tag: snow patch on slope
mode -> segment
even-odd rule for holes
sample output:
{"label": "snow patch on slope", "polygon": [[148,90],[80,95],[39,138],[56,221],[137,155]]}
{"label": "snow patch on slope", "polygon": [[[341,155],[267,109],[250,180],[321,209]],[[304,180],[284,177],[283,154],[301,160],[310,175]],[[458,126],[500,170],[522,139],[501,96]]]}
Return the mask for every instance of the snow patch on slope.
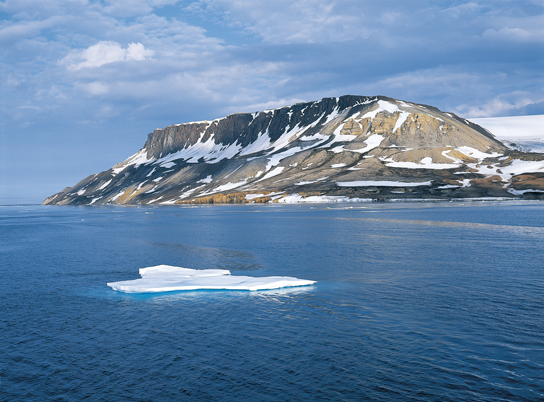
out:
{"label": "snow patch on slope", "polygon": [[112,168],[113,174],[115,175],[119,173],[129,166],[134,165],[136,168],[142,164],[150,162],[154,160],[153,158],[147,158],[147,152],[145,148],[133,155],[120,164],[116,165],[117,167]]}
{"label": "snow patch on slope", "polygon": [[353,149],[355,150],[348,149],[349,151],[354,152],[361,153],[365,153],[379,146],[385,137],[381,135],[377,134],[374,134],[369,137],[364,141],[367,145],[367,146],[361,149]]}
{"label": "snow patch on slope", "polygon": [[225,159],[230,159],[238,153],[242,147],[238,145],[237,141],[230,145],[218,144],[215,143],[213,134],[205,143],[201,141],[204,134],[202,134],[198,141],[193,145],[187,147],[179,151],[167,155],[159,159],[157,163],[162,164],[180,159],[184,159],[188,163],[198,163],[199,159],[203,158],[205,162],[213,164]]}
{"label": "snow patch on slope", "polygon": [[387,181],[352,181],[348,182],[336,182],[337,185],[343,187],[406,187],[425,186],[429,186],[433,183],[431,181],[423,182],[409,182]]}

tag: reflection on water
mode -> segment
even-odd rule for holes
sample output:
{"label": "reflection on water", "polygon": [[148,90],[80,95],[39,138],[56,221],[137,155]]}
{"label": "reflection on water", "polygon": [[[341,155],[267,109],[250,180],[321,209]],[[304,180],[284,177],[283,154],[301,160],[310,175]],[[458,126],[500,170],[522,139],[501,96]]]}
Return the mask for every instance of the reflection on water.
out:
{"label": "reflection on water", "polygon": [[237,271],[242,271],[257,270],[261,268],[260,264],[256,263],[254,256],[251,253],[242,251],[227,249],[193,246],[185,244],[178,244],[152,243],[152,245],[162,247],[167,247],[175,250],[181,254],[188,255],[192,258],[197,258],[201,260],[205,266],[214,267],[214,269],[223,269]]}

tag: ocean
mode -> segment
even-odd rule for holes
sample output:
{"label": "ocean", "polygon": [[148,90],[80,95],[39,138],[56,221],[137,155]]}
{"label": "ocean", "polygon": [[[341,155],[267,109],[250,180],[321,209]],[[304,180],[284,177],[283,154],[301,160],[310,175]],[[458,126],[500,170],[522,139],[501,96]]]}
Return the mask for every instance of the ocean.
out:
{"label": "ocean", "polygon": [[[544,401],[544,204],[540,202],[466,202],[410,202],[295,205],[254,205],[130,207],[0,206],[0,400],[5,401],[502,401]],[[162,264],[199,269],[229,269],[233,275],[266,276],[290,276],[318,281],[315,285],[269,291],[186,291],[152,294],[129,294],[113,291],[105,283],[139,278],[137,269]]]}

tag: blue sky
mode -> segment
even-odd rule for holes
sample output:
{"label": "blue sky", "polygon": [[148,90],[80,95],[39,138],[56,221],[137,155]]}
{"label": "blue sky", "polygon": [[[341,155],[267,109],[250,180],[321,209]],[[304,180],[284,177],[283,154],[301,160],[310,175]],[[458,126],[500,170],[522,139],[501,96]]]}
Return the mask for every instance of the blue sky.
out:
{"label": "blue sky", "polygon": [[233,112],[250,112],[343,94],[382,95],[427,104],[468,117],[544,114],[544,0],[486,1],[321,1],[317,0],[285,1],[206,0],[198,1],[155,0],[96,1],[78,0],[0,0],[0,203],[36,203],[91,174],[107,169],[139,150],[154,128],[185,122],[217,118]]}

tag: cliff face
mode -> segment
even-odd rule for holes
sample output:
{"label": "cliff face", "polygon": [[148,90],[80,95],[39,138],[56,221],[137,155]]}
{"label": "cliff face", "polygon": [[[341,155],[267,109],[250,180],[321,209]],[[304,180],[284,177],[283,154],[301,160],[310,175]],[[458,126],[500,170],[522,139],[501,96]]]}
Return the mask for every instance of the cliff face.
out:
{"label": "cliff face", "polygon": [[189,202],[280,202],[303,198],[321,200],[325,197],[386,199],[393,198],[520,197],[539,197],[544,191],[544,155],[523,153],[508,148],[479,126],[449,113],[444,113],[433,107],[381,97],[343,96],[255,113],[234,114],[217,120],[181,124],[155,130],[138,153],[107,171],[91,176],[45,200],[43,204],[169,204]]}

